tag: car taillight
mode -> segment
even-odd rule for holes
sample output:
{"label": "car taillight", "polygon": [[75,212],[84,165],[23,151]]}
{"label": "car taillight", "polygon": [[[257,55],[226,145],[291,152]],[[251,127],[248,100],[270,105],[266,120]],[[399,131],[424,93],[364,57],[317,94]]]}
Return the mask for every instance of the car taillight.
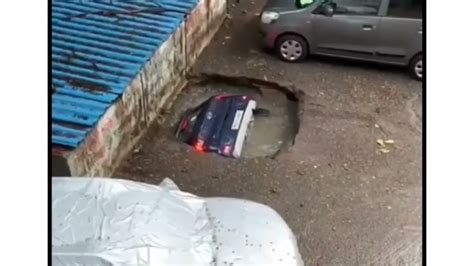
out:
{"label": "car taillight", "polygon": [[227,95],[219,95],[214,97],[218,100],[225,100],[223,99],[227,98],[229,97]]}
{"label": "car taillight", "polygon": [[198,140],[194,146],[197,151],[199,152],[203,152],[204,150],[204,141],[200,139],[198,139]]}

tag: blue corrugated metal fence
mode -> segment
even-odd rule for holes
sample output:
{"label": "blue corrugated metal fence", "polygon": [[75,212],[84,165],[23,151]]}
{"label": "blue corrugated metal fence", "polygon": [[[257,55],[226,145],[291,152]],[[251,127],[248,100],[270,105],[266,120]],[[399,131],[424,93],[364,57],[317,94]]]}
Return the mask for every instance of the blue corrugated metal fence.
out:
{"label": "blue corrugated metal fence", "polygon": [[185,15],[195,7],[198,0],[108,1],[77,1],[53,1],[52,10],[52,82],[53,86],[52,105],[53,130],[52,137],[53,144],[74,148],[80,144],[112,103],[120,96],[154,53],[176,30],[184,19]]}

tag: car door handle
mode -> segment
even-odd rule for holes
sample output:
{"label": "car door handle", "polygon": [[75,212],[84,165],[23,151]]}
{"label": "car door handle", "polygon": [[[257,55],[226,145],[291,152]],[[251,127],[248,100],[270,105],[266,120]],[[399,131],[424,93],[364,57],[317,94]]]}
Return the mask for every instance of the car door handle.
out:
{"label": "car door handle", "polygon": [[374,29],[376,27],[372,25],[363,25],[362,28],[364,31],[370,31]]}

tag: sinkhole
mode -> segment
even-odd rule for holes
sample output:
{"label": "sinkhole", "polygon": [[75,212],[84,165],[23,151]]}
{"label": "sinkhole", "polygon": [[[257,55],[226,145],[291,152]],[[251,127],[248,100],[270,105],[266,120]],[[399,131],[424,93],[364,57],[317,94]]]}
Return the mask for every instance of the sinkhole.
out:
{"label": "sinkhole", "polygon": [[[237,158],[273,157],[286,150],[293,145],[300,126],[300,118],[303,111],[303,92],[297,90],[293,87],[283,86],[270,81],[240,77],[233,77],[218,75],[201,74],[203,75],[189,77],[188,84],[178,96],[175,102],[170,123],[176,130],[176,138],[194,147],[197,152],[208,151],[229,157],[233,157],[231,152],[237,149],[237,145],[229,147],[224,143],[220,149],[211,146],[209,138],[204,141],[199,139],[199,132],[204,131],[208,133],[216,128],[214,124],[206,128],[202,125],[206,119],[215,118],[231,109],[221,102],[232,97],[233,106],[240,106],[242,111],[234,110],[227,119],[223,118],[221,124],[222,132],[217,133],[215,139],[224,139],[224,135],[227,139],[237,138],[240,122],[247,127],[245,131],[245,138]],[[245,125],[245,105],[250,100],[256,103],[253,118]],[[179,133],[193,126],[187,133],[198,133],[193,136]],[[200,110],[205,110],[199,119]],[[213,98],[218,100],[210,103]],[[208,146],[202,146],[205,141]],[[232,136],[234,128],[236,133]]]}

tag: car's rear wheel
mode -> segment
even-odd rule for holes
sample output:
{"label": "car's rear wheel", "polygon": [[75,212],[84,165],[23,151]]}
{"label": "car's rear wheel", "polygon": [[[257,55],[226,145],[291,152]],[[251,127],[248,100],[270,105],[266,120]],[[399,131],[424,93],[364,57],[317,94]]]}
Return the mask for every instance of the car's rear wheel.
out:
{"label": "car's rear wheel", "polygon": [[277,42],[276,49],[279,56],[282,60],[289,62],[297,62],[303,60],[307,57],[308,50],[308,46],[305,40],[299,36],[291,34],[287,34],[279,38]]}
{"label": "car's rear wheel", "polygon": [[414,57],[410,63],[409,68],[410,75],[415,79],[418,80],[422,80],[423,76],[423,60],[422,55],[418,55]]}

